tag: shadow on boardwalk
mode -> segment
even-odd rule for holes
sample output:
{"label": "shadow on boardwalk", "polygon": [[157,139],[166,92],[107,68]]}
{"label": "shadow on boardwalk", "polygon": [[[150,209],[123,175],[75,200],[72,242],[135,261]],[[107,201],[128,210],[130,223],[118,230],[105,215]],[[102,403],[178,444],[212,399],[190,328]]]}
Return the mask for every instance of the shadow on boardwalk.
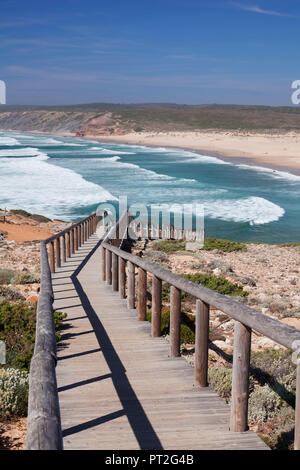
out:
{"label": "shadow on boardwalk", "polygon": [[[90,252],[74,272],[71,278],[83,308],[92,326],[98,342],[99,347],[103,354],[111,373],[104,376],[96,377],[87,382],[99,381],[109,377],[111,378],[118,396],[122,405],[123,409],[64,430],[63,435],[64,437],[117,418],[121,416],[126,415],[135,436],[141,449],[152,449],[159,450],[163,448],[160,441],[151,424],[132,387],[126,375],[126,371],[105,329],[93,308],[78,278],[79,274],[101,243],[101,240]],[[63,388],[63,390],[86,384],[83,382],[79,382]]]}

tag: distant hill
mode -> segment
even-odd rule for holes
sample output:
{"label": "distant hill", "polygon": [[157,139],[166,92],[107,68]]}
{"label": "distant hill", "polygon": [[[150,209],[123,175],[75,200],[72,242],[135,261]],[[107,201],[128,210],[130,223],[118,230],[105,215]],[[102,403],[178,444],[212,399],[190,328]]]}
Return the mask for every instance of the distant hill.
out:
{"label": "distant hill", "polygon": [[170,103],[115,104],[111,103],[90,103],[64,106],[0,106],[0,129],[5,130],[13,129],[22,131],[65,132],[73,133],[79,130],[83,130],[93,135],[122,134],[134,131],[175,131],[214,129],[256,131],[281,131],[300,130],[300,107],[284,107],[224,105],[213,104],[205,105],[189,105]]}

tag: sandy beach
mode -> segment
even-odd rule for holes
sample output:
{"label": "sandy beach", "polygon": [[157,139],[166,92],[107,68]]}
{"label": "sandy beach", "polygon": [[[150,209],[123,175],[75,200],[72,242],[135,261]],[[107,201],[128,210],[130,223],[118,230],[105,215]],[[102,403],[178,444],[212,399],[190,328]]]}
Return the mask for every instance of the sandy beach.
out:
{"label": "sandy beach", "polygon": [[295,132],[267,134],[265,133],[246,133],[235,131],[222,131],[196,132],[173,132],[151,133],[131,133],[123,135],[86,135],[85,138],[90,139],[97,140],[101,142],[114,142],[126,144],[133,144],[155,146],[176,147],[193,150],[231,159],[237,159],[246,161],[251,164],[262,164],[269,167],[286,170],[290,170],[295,173],[299,174],[300,170],[300,134]]}

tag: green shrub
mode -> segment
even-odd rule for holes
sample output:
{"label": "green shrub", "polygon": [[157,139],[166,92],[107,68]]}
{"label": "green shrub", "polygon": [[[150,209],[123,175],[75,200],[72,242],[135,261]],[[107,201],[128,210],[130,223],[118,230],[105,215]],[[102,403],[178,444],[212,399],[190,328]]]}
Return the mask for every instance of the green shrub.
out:
{"label": "green shrub", "polygon": [[200,284],[223,295],[236,296],[244,297],[249,295],[249,293],[243,290],[243,286],[229,281],[223,277],[218,277],[213,275],[198,273],[194,274],[181,275],[186,279],[191,281],[197,284]]}
{"label": "green shrub", "polygon": [[163,240],[158,242],[152,247],[155,249],[159,251],[163,251],[165,253],[170,253],[178,251],[185,251],[185,244],[186,242],[182,240]]}
{"label": "green shrub", "polygon": [[27,271],[22,271],[24,272],[20,272],[15,276],[14,281],[15,284],[27,284],[40,283],[40,276],[37,275],[33,273],[31,273]]}
{"label": "green shrub", "polygon": [[33,214],[29,217],[32,219],[38,222],[42,223],[42,222],[44,223],[51,222],[51,219],[48,218],[42,215],[37,214]]}
{"label": "green shrub", "polygon": [[12,284],[16,274],[16,271],[10,269],[0,268],[0,285],[7,284]]}
{"label": "green shrub", "polygon": [[213,367],[209,367],[208,372],[208,380],[210,385],[218,394],[218,395],[227,400],[229,400],[231,396],[232,382],[232,370],[223,366],[219,365]]}
{"label": "green shrub", "polygon": [[246,244],[238,242],[228,240],[209,237],[207,237],[204,242],[204,246],[203,246],[202,250],[217,250],[225,252],[241,251],[245,251],[248,249],[247,248]]}
{"label": "green shrub", "polygon": [[28,271],[17,271],[10,269],[0,269],[0,285],[7,284],[27,284],[38,283],[40,282],[40,278],[38,275],[31,273]]}
{"label": "green shrub", "polygon": [[29,377],[27,372],[12,368],[0,368],[0,410],[4,412],[10,412],[17,415],[22,416],[27,414],[28,391],[29,383]]}
{"label": "green shrub", "polygon": [[0,285],[0,302],[4,300],[11,301],[25,301],[25,298],[16,288],[12,287],[5,287]]}
{"label": "green shrub", "polygon": [[14,214],[23,216],[24,217],[30,217],[31,215],[30,213],[24,210],[19,209],[16,209],[9,211]]}
{"label": "green shrub", "polygon": [[[35,339],[36,321],[36,313],[34,307],[30,307],[23,303],[10,303],[6,301],[0,303],[0,340],[4,340],[6,344],[7,358],[7,365],[15,367],[24,370],[29,370],[31,358],[33,353]],[[66,316],[67,315],[61,312],[54,311],[54,320],[56,331],[56,337],[58,342],[61,338],[60,334],[58,330],[61,323]]]}
{"label": "green shrub", "polygon": [[[195,328],[194,321],[192,316],[185,313],[186,312],[181,312],[181,341],[185,343],[190,343],[195,344]],[[170,310],[161,314],[161,335],[165,335],[169,334],[170,324]],[[147,312],[147,320],[151,323],[151,312]]]}
{"label": "green shrub", "polygon": [[274,416],[281,405],[281,401],[279,395],[274,391],[267,385],[256,387],[250,395],[249,400],[249,420],[256,423],[259,422],[265,422]]}
{"label": "green shrub", "polygon": [[[219,293],[225,295],[243,297],[249,296],[249,292],[244,290],[243,286],[229,281],[225,278],[207,274],[197,273],[195,274],[181,274],[182,277],[194,283],[199,284]],[[170,295],[170,288],[169,284],[164,283],[162,287],[162,300],[169,303]],[[184,292],[182,294],[182,299],[187,299],[188,294]]]}

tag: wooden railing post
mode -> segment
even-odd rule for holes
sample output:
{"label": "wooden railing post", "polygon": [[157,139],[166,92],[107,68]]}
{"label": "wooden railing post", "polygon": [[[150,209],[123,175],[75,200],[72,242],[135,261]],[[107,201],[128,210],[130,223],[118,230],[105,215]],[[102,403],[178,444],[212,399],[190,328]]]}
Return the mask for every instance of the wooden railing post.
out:
{"label": "wooden railing post", "polygon": [[81,244],[81,232],[79,224],[77,227],[77,235],[78,245],[78,249],[80,248]]}
{"label": "wooden railing post", "polygon": [[75,247],[75,252],[78,251],[79,246],[79,242],[78,227],[75,227],[74,230]]}
{"label": "wooden railing post", "polygon": [[119,287],[120,297],[121,299],[125,299],[126,295],[125,293],[126,285],[126,264],[125,260],[121,257],[119,257]]}
{"label": "wooden railing post", "polygon": [[50,269],[51,273],[55,273],[55,254],[54,241],[51,241],[49,245],[49,261]]}
{"label": "wooden railing post", "polygon": [[206,387],[208,384],[207,376],[208,378],[208,353],[209,331],[209,305],[198,299],[197,298],[196,305],[196,314],[195,337],[195,384],[201,387]]}
{"label": "wooden railing post", "polygon": [[296,450],[300,450],[300,359],[299,357],[297,367],[296,388],[296,396],[295,417],[295,430],[294,445],[294,449]]}
{"label": "wooden railing post", "polygon": [[181,290],[171,285],[170,294],[170,349],[171,357],[180,357],[180,340],[181,306]]}
{"label": "wooden railing post", "polygon": [[135,266],[132,262],[128,262],[128,293],[127,298],[128,308],[130,309],[134,309],[135,307]]}
{"label": "wooden railing post", "polygon": [[70,258],[71,254],[71,245],[70,232],[68,232],[65,234],[66,240],[66,257],[69,258]]}
{"label": "wooden railing post", "polygon": [[62,260],[65,264],[66,260],[66,239],[64,234],[61,238],[62,242]]}
{"label": "wooden railing post", "polygon": [[112,271],[111,267],[112,261],[112,254],[110,250],[106,249],[106,280],[107,284],[111,285],[112,283]]}
{"label": "wooden railing post", "polygon": [[58,237],[55,239],[56,249],[55,248],[56,256],[56,267],[61,267],[61,254],[60,241],[60,237]]}
{"label": "wooden railing post", "polygon": [[112,253],[112,290],[115,292],[119,291],[118,290],[118,256],[114,253]]}
{"label": "wooden railing post", "polygon": [[72,229],[70,233],[71,245],[71,254],[74,254],[75,252],[75,242],[74,229]]}
{"label": "wooden railing post", "polygon": [[102,275],[102,280],[105,281],[106,279],[106,250],[102,245],[101,250],[101,257]]}
{"label": "wooden railing post", "polygon": [[161,301],[162,285],[162,281],[154,275],[152,275],[152,306],[151,321],[152,319],[151,332],[153,337],[157,337],[161,336]]}
{"label": "wooden railing post", "polygon": [[147,274],[145,270],[139,267],[138,272],[138,320],[141,321],[146,321],[146,317],[147,297]]}
{"label": "wooden railing post", "polygon": [[82,246],[85,242],[85,224],[84,221],[81,225],[81,232],[82,242]]}
{"label": "wooden railing post", "polygon": [[249,385],[249,372],[250,360],[251,338],[251,329],[236,320],[234,332],[234,349],[233,356],[232,379],[232,394],[231,409],[230,430],[234,432],[245,432],[248,428],[248,407]]}

